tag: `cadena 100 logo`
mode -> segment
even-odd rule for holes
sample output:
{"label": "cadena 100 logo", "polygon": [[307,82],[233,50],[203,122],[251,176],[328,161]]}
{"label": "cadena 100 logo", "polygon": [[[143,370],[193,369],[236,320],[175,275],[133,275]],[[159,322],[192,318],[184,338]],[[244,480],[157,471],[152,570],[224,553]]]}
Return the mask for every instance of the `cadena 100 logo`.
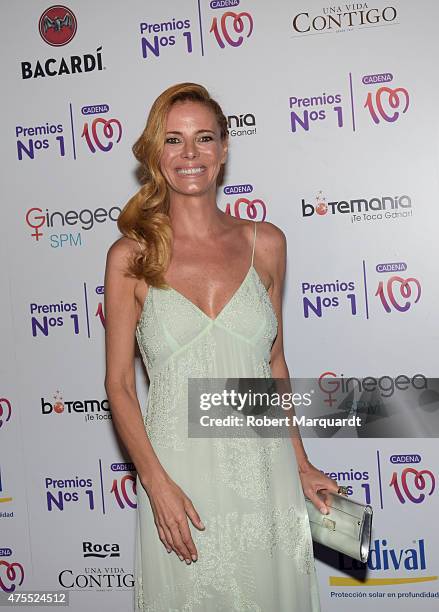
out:
{"label": "cadena 100 logo", "polygon": [[12,549],[4,547],[5,548],[0,548],[0,592],[9,593],[14,593],[18,587],[22,585],[25,576],[24,567],[22,563],[15,561],[10,562],[5,559],[7,557],[11,557],[13,553]]}
{"label": "cadena 100 logo", "polygon": [[[368,294],[368,289],[373,281],[368,277],[366,263],[363,259],[360,275],[362,280],[349,277],[343,278],[321,279],[317,282],[309,280],[302,281],[301,286],[303,314],[306,320],[313,315],[320,318],[332,311],[344,311],[348,314],[355,316],[363,314],[366,319],[370,318],[371,305]],[[404,313],[415,307],[420,302],[422,291],[420,280],[414,276],[397,274],[394,272],[406,272],[408,263],[402,262],[382,262],[375,266],[376,274],[390,274],[386,280],[376,279],[377,287],[374,296],[381,305],[380,311],[388,314],[395,313]]]}
{"label": "cadena 100 logo", "polygon": [[[122,125],[120,121],[114,117],[109,119],[101,117],[97,117],[92,120],[84,122],[81,135],[85,140],[90,151],[95,154],[97,150],[104,152],[108,152],[112,149],[114,145],[120,142],[122,135]],[[90,105],[82,107],[81,111],[82,115],[88,117],[95,114],[103,114],[109,112],[109,107],[106,103],[99,105]]]}
{"label": "cadena 100 logo", "polygon": [[[390,313],[394,310],[400,312],[406,312],[415,304],[420,300],[422,291],[420,281],[414,277],[403,277],[399,275],[392,275],[385,281],[380,280],[375,295],[379,297],[385,312]],[[387,264],[378,264],[375,270],[379,273],[388,273],[390,268],[392,270],[398,268],[404,271],[408,266],[403,262],[396,262]]]}
{"label": "cadena 100 logo", "polygon": [[[378,124],[382,121],[393,123],[398,120],[400,116],[406,112],[409,106],[410,100],[409,94],[407,89],[403,87],[399,87],[391,88],[386,85],[382,85],[373,91],[369,91],[367,95],[364,107],[368,109],[371,117],[374,123]],[[393,81],[393,75],[390,73],[381,73],[383,74],[367,75],[362,78],[362,83],[367,86],[374,86],[378,83],[386,82],[387,83]]]}
{"label": "cadena 100 logo", "polygon": [[408,501],[415,504],[419,504],[423,502],[434,493],[436,486],[436,478],[433,472],[429,469],[418,469],[411,467],[406,467],[400,473],[395,470],[392,474],[389,486],[393,488],[398,501],[403,505]]}
{"label": "cadena 100 logo", "polygon": [[[265,202],[260,198],[252,196],[247,197],[243,194],[249,194],[253,192],[253,186],[250,184],[239,184],[235,185],[226,185],[223,190],[225,195],[229,197],[225,205],[225,213],[238,218],[245,218],[253,220],[264,221],[267,213],[267,208]],[[230,196],[233,200],[230,202]]]}
{"label": "cadena 100 logo", "polygon": [[[77,140],[74,129],[74,112],[73,105],[69,104],[70,125],[69,136],[66,128],[67,122],[53,123],[49,122],[31,125],[20,124],[15,126],[15,133],[17,152],[17,158],[20,162],[25,159],[34,160],[37,156],[50,154],[64,158],[71,149],[73,156],[73,160],[77,160]],[[80,135],[91,153],[101,152],[108,153],[117,144],[121,141],[123,131],[121,121],[113,116],[109,118],[101,116],[110,113],[110,108],[108,104],[94,104],[81,107],[81,115],[86,118],[82,126],[82,131]],[[92,114],[100,116],[92,118]]]}
{"label": "cadena 100 logo", "polygon": [[[45,237],[44,227],[53,232],[48,235],[49,243],[52,248],[75,247],[83,246],[83,232],[87,232],[93,230],[97,225],[109,222],[116,222],[121,211],[120,207],[115,206],[108,209],[101,207],[97,208],[93,211],[89,209],[83,209],[79,211],[71,210],[66,212],[45,210],[35,207],[28,209],[25,215],[25,221],[28,227],[32,229],[30,236],[38,243]],[[81,230],[74,233],[65,231],[54,231],[60,226],[63,228],[67,226],[74,227],[78,225]]]}
{"label": "cadena 100 logo", "polygon": [[[246,39],[250,37],[253,31],[253,18],[249,12],[245,11],[237,13],[231,11],[227,11],[219,17],[213,17],[210,29],[210,33],[212,33],[219,47],[223,50],[227,45],[233,47],[240,47]],[[211,6],[218,3],[211,3]]]}
{"label": "cadena 100 logo", "polygon": [[9,399],[3,396],[0,400],[0,429],[5,426],[7,422],[11,419],[12,409],[12,405]]}
{"label": "cadena 100 logo", "polygon": [[345,87],[334,87],[333,91],[295,92],[289,97],[290,127],[292,133],[308,133],[322,125],[336,129],[347,128],[355,133],[358,129],[358,120],[360,113],[364,114],[366,109],[373,125],[379,125],[392,124],[400,120],[408,111],[410,104],[410,97],[408,89],[399,83],[392,87],[388,85],[394,78],[390,72],[364,75],[361,79],[361,84],[369,89],[363,98],[361,86],[354,88],[352,73],[349,73]]}

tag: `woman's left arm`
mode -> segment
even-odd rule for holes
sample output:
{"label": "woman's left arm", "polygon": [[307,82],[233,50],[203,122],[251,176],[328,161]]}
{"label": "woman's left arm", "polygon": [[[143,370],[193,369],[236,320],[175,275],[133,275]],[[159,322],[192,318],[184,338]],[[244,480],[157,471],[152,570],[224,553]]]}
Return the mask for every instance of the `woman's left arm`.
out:
{"label": "woman's left arm", "polygon": [[[264,223],[264,236],[260,243],[262,243],[260,250],[267,267],[270,271],[271,283],[268,291],[278,320],[278,328],[277,335],[271,350],[271,370],[273,378],[291,379],[284,355],[283,334],[282,302],[287,258],[287,248],[285,235],[278,227],[270,223]],[[316,492],[322,489],[327,489],[332,492],[338,492],[338,485],[336,481],[328,477],[321,471],[312,465],[306,454],[298,427],[294,427],[294,432],[290,438],[295,452],[301,482],[304,493],[324,515],[328,512],[328,508]]]}

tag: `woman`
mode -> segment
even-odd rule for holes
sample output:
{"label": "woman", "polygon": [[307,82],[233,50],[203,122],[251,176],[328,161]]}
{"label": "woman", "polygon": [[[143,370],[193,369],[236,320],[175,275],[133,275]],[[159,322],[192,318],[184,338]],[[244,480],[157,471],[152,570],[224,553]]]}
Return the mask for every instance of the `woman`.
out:
{"label": "woman", "polygon": [[[307,458],[300,438],[193,438],[188,436],[187,378],[265,377],[290,378],[283,351],[281,300],[286,261],[286,236],[275,225],[238,219],[221,212],[216,203],[217,182],[228,153],[227,121],[219,106],[201,85],[182,83],[165,90],[153,104],[143,133],[132,149],[145,170],[145,184],[123,209],[117,224],[124,235],[108,251],[105,281],[106,345],[107,368],[105,384],[117,430],[137,470],[138,511],[135,570],[135,597],[137,609],[152,611],[319,611],[319,600],[304,492],[325,514],[326,506],[316,494],[322,487],[336,492],[338,485],[313,466]],[[142,413],[136,393],[134,366],[135,336],[150,379],[147,407]]]}

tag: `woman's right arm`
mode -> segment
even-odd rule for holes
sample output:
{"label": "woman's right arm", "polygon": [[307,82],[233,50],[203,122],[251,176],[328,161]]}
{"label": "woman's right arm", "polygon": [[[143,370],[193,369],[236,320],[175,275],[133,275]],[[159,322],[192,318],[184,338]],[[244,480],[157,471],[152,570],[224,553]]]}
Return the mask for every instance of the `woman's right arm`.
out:
{"label": "woman's right arm", "polygon": [[120,239],[110,247],[107,256],[104,284],[105,288],[104,297],[106,361],[105,387],[109,401],[114,425],[134,464],[141,481],[146,484],[154,478],[165,479],[166,475],[151,445],[145,430],[140,407],[136,391],[134,361],[135,351],[135,331],[138,309],[135,296],[136,279],[124,276],[130,251],[129,239]]}
{"label": "woman's right arm", "polygon": [[105,388],[110,405],[113,423],[136,469],[141,483],[148,495],[150,500],[160,538],[168,550],[173,549],[181,558],[190,559],[198,555],[191,536],[186,514],[200,530],[201,520],[190,500],[165,471],[154,451],[146,432],[136,391],[135,372],[135,333],[140,307],[136,300],[135,291],[138,280],[124,275],[131,255],[134,241],[123,237],[111,246],[107,254],[104,287],[106,367]]}

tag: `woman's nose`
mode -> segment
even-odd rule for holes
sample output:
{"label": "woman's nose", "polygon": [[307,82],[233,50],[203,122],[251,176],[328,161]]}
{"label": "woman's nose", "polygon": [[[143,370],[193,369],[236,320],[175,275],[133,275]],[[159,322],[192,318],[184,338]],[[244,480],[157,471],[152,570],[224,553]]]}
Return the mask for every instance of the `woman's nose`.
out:
{"label": "woman's nose", "polygon": [[196,145],[193,141],[187,141],[184,146],[183,151],[183,157],[185,157],[191,159],[195,158],[198,154],[198,151]]}

